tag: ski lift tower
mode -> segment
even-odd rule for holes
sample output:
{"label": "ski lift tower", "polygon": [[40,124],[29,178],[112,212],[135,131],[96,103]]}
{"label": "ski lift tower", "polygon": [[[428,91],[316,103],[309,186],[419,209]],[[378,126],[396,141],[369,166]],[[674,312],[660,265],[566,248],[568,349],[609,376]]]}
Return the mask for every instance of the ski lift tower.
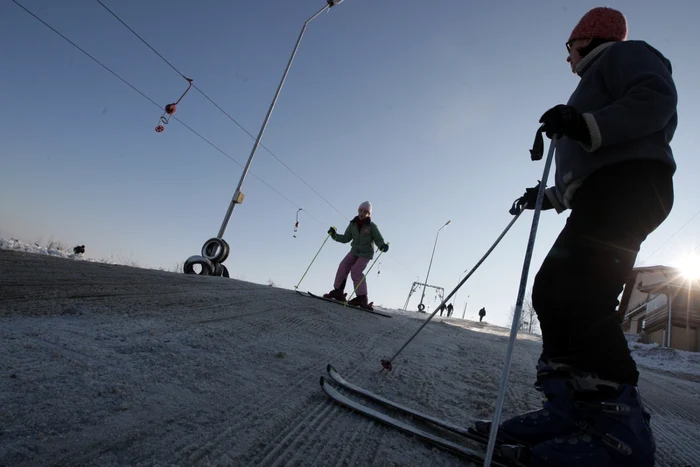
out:
{"label": "ski lift tower", "polygon": [[[413,282],[412,286],[404,306],[402,310],[406,311],[408,304],[413,293],[417,291],[419,287],[423,286],[423,296],[425,293],[425,288],[431,288],[435,289],[440,299],[440,302],[442,302],[444,298],[444,288],[442,287],[426,284],[428,283]],[[418,306],[418,312],[425,312],[425,305],[421,302]]]}

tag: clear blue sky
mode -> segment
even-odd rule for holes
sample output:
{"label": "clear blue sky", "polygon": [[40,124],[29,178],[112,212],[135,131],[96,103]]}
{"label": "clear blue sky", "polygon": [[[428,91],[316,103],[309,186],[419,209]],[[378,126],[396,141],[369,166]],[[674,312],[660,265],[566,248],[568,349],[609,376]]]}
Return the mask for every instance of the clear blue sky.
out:
{"label": "clear blue sky", "polygon": [[[406,0],[348,0],[311,23],[262,142],[345,215],[336,212],[263,149],[259,150],[251,170],[294,202],[286,200],[252,176],[244,183],[245,203],[237,208],[224,236],[233,248],[227,264],[233,277],[264,283],[269,279],[284,287],[293,288],[319,248],[331,224],[343,230],[362,200],[374,203],[373,218],[392,247],[368,276],[370,301],[392,307],[402,307],[413,281],[424,279],[437,229],[449,219],[453,222],[440,235],[429,282],[451,290],[464,270],[471,269],[511,219],[507,211],[512,201],[540,179],[543,163],[530,162],[528,151],[542,112],[566,100],[578,82],[566,63],[565,41],[574,25],[589,8],[602,5],[593,1],[485,2]],[[242,169],[175,121],[160,135],[153,130],[161,111],[11,2],[2,2],[0,9],[0,55],[2,59],[0,130],[0,237],[16,236],[26,241],[57,239],[70,245],[85,244],[89,257],[126,258],[147,266],[170,268],[199,251],[203,242],[217,233]],[[103,1],[252,134],[257,134],[303,22],[324,5],[325,0],[265,1]],[[700,215],[658,251],[654,252],[698,211],[700,68],[698,58],[700,4],[695,0],[660,2],[625,0],[603,4],[621,9],[628,19],[631,39],[648,40],[672,61],[679,94],[679,124],[673,146],[677,160],[676,203],[668,221],[645,242],[638,263],[653,254],[647,264],[672,264],[698,244]],[[24,0],[20,2],[163,106],[177,99],[186,87],[186,82],[93,0]],[[458,317],[469,295],[468,317],[485,305],[489,321],[504,324],[515,300],[532,214],[524,214],[498,248],[457,295]],[[254,141],[193,89],[179,105],[177,116],[244,165]],[[348,245],[327,242],[301,288],[326,293]],[[568,215],[549,212],[542,215],[529,283]],[[297,206],[304,207],[298,236],[292,237]],[[428,305],[434,306],[434,293],[428,292]]]}

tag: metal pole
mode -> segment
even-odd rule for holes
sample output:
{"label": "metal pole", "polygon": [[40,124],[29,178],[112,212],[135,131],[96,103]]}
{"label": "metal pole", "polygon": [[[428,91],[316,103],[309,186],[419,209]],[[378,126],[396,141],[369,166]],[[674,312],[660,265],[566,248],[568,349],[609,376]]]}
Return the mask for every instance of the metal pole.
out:
{"label": "metal pole", "polygon": [[431,268],[435,250],[439,235],[440,231],[441,230],[438,230],[435,241],[434,246],[429,264],[429,267],[427,273],[426,278],[423,285],[424,285],[420,302],[422,306],[423,302],[427,286],[427,284]]}
{"label": "metal pole", "polygon": [[426,277],[420,302],[420,305],[424,304],[423,303],[424,298],[430,272],[437,243],[440,231],[445,227],[452,221],[448,220],[446,224],[444,225],[437,231],[436,238],[430,261],[429,266]]}
{"label": "metal pole", "polygon": [[688,278],[688,295],[687,299],[686,318],[686,343],[687,351],[691,351],[690,338],[689,318],[690,310],[690,306],[692,291],[691,286],[692,288],[692,280]]}
{"label": "metal pole", "polygon": [[381,256],[383,252],[381,251],[380,251],[378,256],[377,257],[372,263],[370,267],[358,283],[358,285],[356,286],[351,294],[349,299],[345,301],[344,305],[347,305],[350,299],[352,299],[353,295],[355,295],[360,286],[364,281],[366,277],[369,273],[375,264]]}
{"label": "metal pole", "polygon": [[465,305],[464,307],[462,319],[464,320],[466,312],[468,300],[470,297],[470,295],[468,295],[467,299],[465,301]]}
{"label": "metal pole", "polygon": [[492,245],[477,263],[455,288],[448,295],[437,308],[405,343],[401,347],[391,358],[382,362],[382,364],[388,366],[403,350],[428,323],[434,316],[442,305],[449,301],[457,291],[471,276],[485,260],[496,247],[512,226],[524,211],[522,210],[516,214]]}
{"label": "metal pole", "polygon": [[233,213],[235,206],[239,201],[240,191],[251,165],[253,159],[261,140],[282,88],[292,64],[300,44],[306,28],[308,24],[319,15],[331,7],[331,5],[325,5],[321,10],[305,21],[299,35],[292,53],[277,89],[272,102],[268,110],[246,164],[223,221],[218,233],[218,238],[223,238],[224,233],[228,223]]}
{"label": "metal pole", "polygon": [[411,289],[409,292],[407,299],[403,308],[404,312],[405,311],[409,302],[411,296],[414,290],[415,284],[418,283],[414,281],[414,282],[411,287]]}
{"label": "metal pole", "polygon": [[[456,305],[456,300],[457,294],[456,292],[455,294],[452,301],[454,307],[455,303]],[[464,274],[468,271],[466,270],[462,272],[458,278],[458,283],[461,279],[463,274]]]}
{"label": "metal pole", "polygon": [[667,341],[666,346],[670,348],[671,346],[671,339],[672,317],[672,308],[673,298],[669,288],[667,287],[666,292],[667,290],[668,310],[667,335]]}
{"label": "metal pole", "polygon": [[329,235],[327,235],[324,241],[316,254],[309,265],[298,283],[294,288],[297,290],[312,265],[330,237],[330,233]]}
{"label": "metal pole", "polygon": [[545,189],[556,146],[556,135],[551,142],[539,189],[523,266],[521,274],[521,278],[507,351],[505,363],[501,378],[495,411],[493,416],[484,463],[484,467],[490,467],[494,452],[496,439],[507,386],[512,357],[526,289],[529,268],[533,251]]}

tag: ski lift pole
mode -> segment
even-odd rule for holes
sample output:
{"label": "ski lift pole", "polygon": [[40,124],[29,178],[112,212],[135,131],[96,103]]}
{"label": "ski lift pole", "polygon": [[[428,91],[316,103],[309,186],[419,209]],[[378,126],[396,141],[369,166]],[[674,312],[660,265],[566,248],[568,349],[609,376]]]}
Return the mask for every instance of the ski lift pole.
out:
{"label": "ski lift pole", "polygon": [[328,234],[325,239],[321,246],[309,265],[298,283],[294,288],[298,291],[299,286],[303,280],[314,262],[329,238],[330,238],[330,234]]}
{"label": "ski lift pole", "polygon": [[357,291],[371,270],[374,265],[378,260],[381,256],[383,252],[378,250],[376,251],[379,251],[379,255],[375,259],[368,270],[367,269],[367,273],[364,274],[362,278],[358,283],[358,284],[353,291],[350,296],[350,298],[345,301],[344,306],[348,305],[349,301]]}
{"label": "ski lift pole", "polygon": [[461,281],[440,304],[435,310],[415,332],[400,348],[390,359],[385,359],[381,361],[383,369],[390,371],[392,370],[392,362],[428,323],[432,319],[442,306],[444,306],[450,299],[472,275],[491,253],[510,229],[520,216],[525,209],[521,206],[520,210],[515,213],[513,218],[506,227],[493,244],[477,263]]}
{"label": "ski lift pole", "polygon": [[253,160],[267,126],[291,67],[294,60],[308,24],[324,12],[343,1],[344,0],[327,0],[327,4],[316,13],[304,22],[295,44],[293,50],[277,88],[272,101],[269,107],[243,170],[241,177],[235,190],[218,233],[217,237],[222,238],[232,215],[236,205],[243,203],[244,195],[241,189],[249,171]]}
{"label": "ski lift pole", "polygon": [[554,154],[557,140],[556,135],[551,141],[538,193],[525,256],[510,335],[507,349],[506,358],[500,382],[495,411],[492,420],[484,463],[484,467],[490,467],[494,452],[498,428],[500,424],[500,418],[503,406],[516,337],[524,300],[526,289],[529,268],[531,261],[544,196],[545,188]]}

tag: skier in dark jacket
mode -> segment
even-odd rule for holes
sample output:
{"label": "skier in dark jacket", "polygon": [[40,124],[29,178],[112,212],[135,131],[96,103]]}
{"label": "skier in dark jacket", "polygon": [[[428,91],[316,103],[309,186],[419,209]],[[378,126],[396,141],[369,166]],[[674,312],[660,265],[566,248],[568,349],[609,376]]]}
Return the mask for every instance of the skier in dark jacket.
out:
{"label": "skier in dark jacket", "polygon": [[486,314],[486,311],[484,307],[481,307],[483,308],[479,310],[479,316],[480,318],[479,320],[481,323]]}
{"label": "skier in dark jacket", "polygon": [[[667,217],[673,205],[673,178],[676,168],[670,144],[677,125],[677,95],[670,62],[658,51],[643,41],[627,41],[627,22],[621,12],[608,8],[594,8],[583,16],[566,43],[571,70],[581,78],[567,105],[557,105],[542,115],[542,129],[550,139],[557,135],[555,185],[546,190],[542,209],[571,210],[566,223],[535,277],[532,300],[542,328],[543,348],[537,367],[537,386],[547,398],[543,409],[502,422],[499,434],[531,443],[535,465],[581,467],[654,466],[655,444],[648,413],[644,409],[637,386],[639,376],[615,311],[618,297],[632,269],[641,244]],[[539,186],[527,189],[517,205],[534,210]]]}
{"label": "skier in dark jacket", "polygon": [[388,251],[389,246],[384,240],[377,226],[371,220],[372,207],[370,201],[365,201],[358,207],[358,216],[352,219],[343,234],[338,234],[334,227],[329,228],[328,234],[336,241],[342,243],[351,242],[351,250],[344,258],[339,265],[334,282],[334,288],[329,294],[324,294],[324,298],[329,298],[345,302],[346,297],[345,288],[348,274],[350,274],[356,289],[356,296],[350,300],[348,304],[371,309],[367,295],[367,283],[363,272],[369,262],[374,256],[374,247],[375,243],[382,252]]}

